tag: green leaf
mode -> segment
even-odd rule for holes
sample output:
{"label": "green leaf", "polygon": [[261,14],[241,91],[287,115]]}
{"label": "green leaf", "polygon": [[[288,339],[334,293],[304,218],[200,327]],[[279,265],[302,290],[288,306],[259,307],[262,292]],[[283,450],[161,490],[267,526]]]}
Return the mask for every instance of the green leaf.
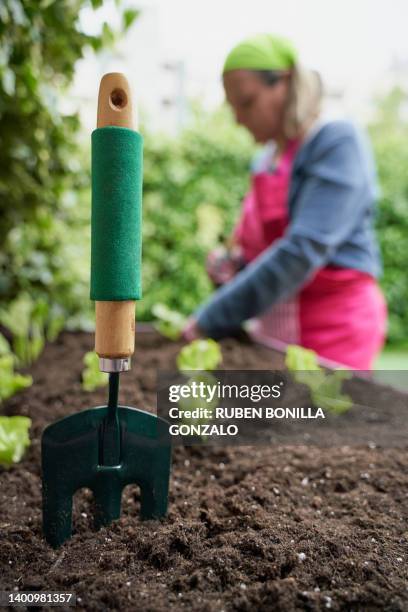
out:
{"label": "green leaf", "polygon": [[224,225],[222,212],[215,205],[204,203],[198,206],[196,210],[197,224],[197,239],[202,246],[207,249],[212,249],[219,243]]}
{"label": "green leaf", "polygon": [[27,365],[35,361],[41,352],[45,344],[45,328],[49,310],[49,307],[45,299],[39,299],[35,302],[27,293],[22,292],[17,298],[8,305],[8,309],[0,311],[0,322],[13,333],[13,349],[19,361],[19,365]]}
{"label": "green leaf", "polygon": [[0,356],[7,354],[11,352],[10,346],[8,342],[5,337],[1,334],[0,335]]}
{"label": "green leaf", "polygon": [[306,385],[309,389],[312,392],[319,389],[325,381],[325,371],[318,371],[314,370],[310,371],[305,371],[301,370],[299,371],[292,371],[292,377],[297,383]]}
{"label": "green leaf", "polygon": [[123,27],[124,31],[128,30],[140,14],[140,11],[136,9],[126,9],[123,14]]}
{"label": "green leaf", "polygon": [[17,336],[27,336],[29,332],[31,318],[31,314],[33,306],[33,301],[27,293],[23,292],[14,300],[8,304],[7,310],[5,309],[0,310],[0,322],[12,333]]}
{"label": "green leaf", "polygon": [[64,327],[66,320],[64,314],[58,315],[53,315],[50,320],[47,327],[47,340],[51,342],[55,341],[61,331]]}
{"label": "green leaf", "polygon": [[339,370],[327,372],[318,365],[318,356],[314,351],[295,345],[288,345],[285,364],[296,382],[306,385],[309,389],[313,404],[336,414],[341,414],[349,410],[353,405],[353,401],[348,395],[342,394],[341,390],[343,381],[352,377],[351,372],[346,370]]}
{"label": "green leaf", "polygon": [[154,326],[162,335],[172,340],[176,340],[181,336],[181,332],[186,321],[186,317],[177,312],[170,309],[164,304],[159,303],[152,306],[152,312],[157,321],[155,321]]}
{"label": "green leaf", "polygon": [[312,391],[319,388],[323,383],[325,379],[325,374],[318,364],[318,356],[314,351],[297,345],[288,345],[285,360],[285,365],[292,374],[294,380],[300,384],[304,384]]}
{"label": "green leaf", "polygon": [[349,395],[341,394],[332,396],[330,395],[326,395],[324,391],[322,393],[319,390],[312,393],[312,400],[314,405],[323,409],[323,410],[327,410],[336,414],[341,414],[346,412],[353,406],[353,402]]}
{"label": "green leaf", "polygon": [[318,356],[314,351],[297,345],[288,345],[286,352],[285,365],[290,371],[303,370],[320,370],[320,366],[318,364]]}
{"label": "green leaf", "polygon": [[11,69],[7,68],[3,70],[2,79],[2,83],[4,92],[10,97],[14,95],[15,91],[15,83],[16,81],[14,72]]}
{"label": "green leaf", "polygon": [[13,417],[0,416],[0,464],[4,466],[8,467],[15,463],[19,462],[23,456],[26,449],[30,444],[30,441],[28,432],[31,425],[31,419],[24,416],[11,416]]}
{"label": "green leaf", "polygon": [[97,388],[102,387],[107,385],[109,378],[109,374],[99,371],[99,356],[93,351],[86,353],[83,360],[85,367],[82,373],[82,388],[86,391],[90,392],[95,390]]}
{"label": "green leaf", "polygon": [[10,353],[0,356],[0,402],[9,398],[19,391],[32,385],[32,377],[19,374],[14,372],[14,368],[15,358],[11,351]]}
{"label": "green leaf", "polygon": [[195,340],[182,348],[177,357],[177,368],[182,371],[195,370],[201,370],[203,371],[214,370],[222,363],[222,355],[220,347],[218,343],[212,339],[198,339],[200,340]]}
{"label": "green leaf", "polygon": [[59,1],[57,0],[41,0],[40,4],[42,9],[45,9],[52,5],[53,3]]}
{"label": "green leaf", "polygon": [[116,36],[114,31],[109,25],[107,22],[104,22],[102,28],[102,38],[103,44],[107,47],[108,47],[112,46],[115,41],[115,36]]}

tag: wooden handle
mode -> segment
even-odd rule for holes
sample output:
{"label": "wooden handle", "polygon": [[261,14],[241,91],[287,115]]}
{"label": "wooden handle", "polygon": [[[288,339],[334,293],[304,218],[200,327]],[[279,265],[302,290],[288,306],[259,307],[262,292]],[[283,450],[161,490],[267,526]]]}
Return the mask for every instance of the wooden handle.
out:
{"label": "wooden handle", "polygon": [[[135,301],[95,301],[96,318],[95,337],[95,351],[101,358],[114,359],[120,359],[129,357],[134,353],[135,335]],[[100,84],[98,100],[97,127],[116,126],[138,129],[137,120],[133,118],[131,93],[126,77],[120,73],[108,73],[103,76]]]}
{"label": "wooden handle", "polygon": [[131,94],[129,85],[125,76],[120,73],[108,73],[103,76],[100,84],[98,100],[97,123],[97,127],[116,126],[138,130],[137,119],[133,117],[133,111]]}

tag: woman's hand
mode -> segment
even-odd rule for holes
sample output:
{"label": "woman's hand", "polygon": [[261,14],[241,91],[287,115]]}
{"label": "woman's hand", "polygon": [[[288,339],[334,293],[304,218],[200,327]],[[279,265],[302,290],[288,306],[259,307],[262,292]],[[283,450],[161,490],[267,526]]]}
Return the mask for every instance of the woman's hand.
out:
{"label": "woman's hand", "polygon": [[182,331],[182,338],[188,342],[204,337],[204,336],[198,325],[196,320],[194,317],[190,317],[187,321]]}
{"label": "woman's hand", "polygon": [[228,250],[224,247],[218,247],[209,253],[207,257],[206,266],[207,274],[216,286],[220,286],[230,281],[236,274],[243,265],[243,261],[240,254],[236,249],[232,250]]}

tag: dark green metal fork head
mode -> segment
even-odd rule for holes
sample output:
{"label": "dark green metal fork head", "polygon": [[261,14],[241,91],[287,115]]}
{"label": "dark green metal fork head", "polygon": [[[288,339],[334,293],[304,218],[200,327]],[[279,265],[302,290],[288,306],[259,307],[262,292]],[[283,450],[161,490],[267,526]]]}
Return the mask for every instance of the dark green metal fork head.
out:
{"label": "dark green metal fork head", "polygon": [[110,396],[108,405],[89,409],[62,419],[45,428],[42,439],[43,521],[44,535],[51,546],[58,547],[72,535],[72,503],[74,492],[83,487],[89,487],[93,492],[95,504],[95,528],[106,525],[120,516],[122,491],[125,486],[131,483],[139,485],[141,493],[141,519],[157,519],[165,516],[167,510],[171,457],[171,441],[166,421],[147,412],[133,408],[117,405],[118,374],[110,374]]}

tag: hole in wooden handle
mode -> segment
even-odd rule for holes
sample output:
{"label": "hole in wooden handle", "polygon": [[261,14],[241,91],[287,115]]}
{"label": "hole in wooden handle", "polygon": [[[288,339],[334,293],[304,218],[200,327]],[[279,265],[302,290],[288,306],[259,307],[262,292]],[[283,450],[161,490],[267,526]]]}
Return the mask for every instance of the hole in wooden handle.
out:
{"label": "hole in wooden handle", "polygon": [[123,89],[117,88],[111,92],[110,97],[110,103],[111,107],[115,110],[121,110],[126,106],[128,101],[126,93]]}

